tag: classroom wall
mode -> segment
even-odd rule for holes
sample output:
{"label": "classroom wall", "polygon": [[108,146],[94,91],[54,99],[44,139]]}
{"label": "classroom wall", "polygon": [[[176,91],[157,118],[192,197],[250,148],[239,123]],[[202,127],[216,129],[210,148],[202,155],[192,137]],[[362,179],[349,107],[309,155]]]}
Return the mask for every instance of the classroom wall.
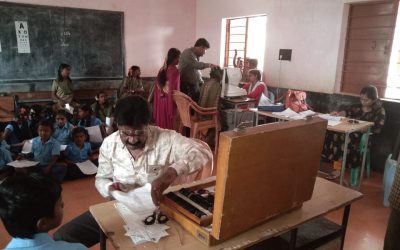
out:
{"label": "classroom wall", "polygon": [[12,2],[65,7],[82,8],[125,12],[125,54],[126,70],[132,65],[140,65],[142,72],[142,76],[155,76],[162,65],[167,52],[170,47],[176,47],[182,50],[191,45],[195,39],[195,1],[179,0],[96,0],[88,0],[84,1],[78,0],[13,0],[3,2]]}
{"label": "classroom wall", "polygon": [[[203,60],[216,63],[220,63],[221,37],[221,21],[224,18],[263,14],[267,14],[267,30],[264,70],[264,79],[269,85],[278,87],[303,89],[317,92],[332,93],[336,91],[341,75],[341,68],[343,56],[343,44],[347,23],[348,3],[361,2],[359,0],[249,0],[244,2],[240,0],[197,0],[196,5],[196,37],[206,37],[211,44],[211,49],[207,53]],[[279,49],[292,49],[292,61],[278,61],[278,55]]]}

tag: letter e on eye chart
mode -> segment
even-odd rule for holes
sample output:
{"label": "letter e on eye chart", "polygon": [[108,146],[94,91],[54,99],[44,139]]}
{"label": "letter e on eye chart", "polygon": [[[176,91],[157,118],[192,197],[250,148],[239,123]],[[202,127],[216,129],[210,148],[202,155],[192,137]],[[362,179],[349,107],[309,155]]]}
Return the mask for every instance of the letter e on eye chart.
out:
{"label": "letter e on eye chart", "polygon": [[16,35],[18,47],[18,53],[31,53],[30,48],[29,38],[28,25],[26,21],[15,21]]}

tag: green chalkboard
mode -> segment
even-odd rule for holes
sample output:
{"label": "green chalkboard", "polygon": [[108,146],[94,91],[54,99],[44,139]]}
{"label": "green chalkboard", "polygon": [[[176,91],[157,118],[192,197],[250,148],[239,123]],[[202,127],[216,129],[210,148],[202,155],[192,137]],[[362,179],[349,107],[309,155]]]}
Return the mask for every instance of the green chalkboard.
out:
{"label": "green chalkboard", "polygon": [[[57,7],[20,4],[1,2],[0,7],[0,82],[9,82],[44,81],[56,78],[57,67],[61,63],[66,63],[72,65],[72,79],[121,79],[124,74],[123,13],[119,12]],[[28,33],[27,40],[17,34],[22,30]],[[27,42],[29,44],[27,53]]]}

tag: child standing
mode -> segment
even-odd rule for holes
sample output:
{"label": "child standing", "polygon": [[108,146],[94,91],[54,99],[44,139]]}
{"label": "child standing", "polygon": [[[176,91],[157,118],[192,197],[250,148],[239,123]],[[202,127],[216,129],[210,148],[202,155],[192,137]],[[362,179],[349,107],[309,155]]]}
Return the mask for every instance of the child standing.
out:
{"label": "child standing", "polygon": [[68,122],[67,117],[67,113],[65,110],[61,109],[57,111],[56,118],[56,122],[54,125],[54,129],[53,138],[54,138],[62,145],[68,145],[71,141],[71,132],[73,128],[72,124]]}
{"label": "child standing", "polygon": [[73,129],[72,134],[73,142],[68,145],[64,153],[65,159],[68,165],[66,179],[75,179],[80,178],[85,176],[76,165],[75,163],[83,162],[92,158],[91,144],[85,140],[87,140],[87,132],[83,127],[78,127]]}
{"label": "child standing", "polygon": [[51,174],[54,177],[61,182],[64,177],[66,172],[66,168],[65,164],[58,162],[60,154],[60,143],[52,137],[53,129],[53,122],[46,120],[40,122],[38,128],[38,132],[39,136],[34,138],[32,142],[32,146],[33,160],[39,162],[39,166],[35,168],[47,175]]}
{"label": "child standing", "polygon": [[78,250],[88,249],[79,243],[70,243],[63,241],[55,241],[48,235],[48,231],[57,227],[61,224],[63,216],[63,203],[61,195],[61,186],[56,182],[49,178],[34,173],[30,175],[19,175],[7,177],[0,186],[0,217],[8,233],[13,237],[5,249],[36,249],[40,250],[49,249],[57,249],[61,250],[65,249]]}

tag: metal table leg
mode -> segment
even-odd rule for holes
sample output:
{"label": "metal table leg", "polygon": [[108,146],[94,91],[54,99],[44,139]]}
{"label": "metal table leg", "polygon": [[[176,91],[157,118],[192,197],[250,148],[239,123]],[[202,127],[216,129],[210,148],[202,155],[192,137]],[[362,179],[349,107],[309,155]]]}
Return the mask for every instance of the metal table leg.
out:
{"label": "metal table leg", "polygon": [[107,237],[101,229],[100,231],[100,250],[106,250],[106,243]]}
{"label": "metal table leg", "polygon": [[349,205],[345,206],[344,212],[342,220],[341,231],[342,231],[341,240],[341,245],[340,249],[342,250],[344,245],[344,243],[347,227],[348,221],[351,205],[350,203]]}
{"label": "metal table leg", "polygon": [[349,133],[346,133],[345,136],[345,140],[343,154],[342,163],[341,172],[340,181],[340,185],[342,185],[344,177],[345,170],[346,164],[347,155],[348,147],[349,137]]}
{"label": "metal table leg", "polygon": [[292,229],[290,232],[290,242],[289,249],[292,250],[296,249],[296,242],[297,238],[298,228],[294,228],[296,229]]}

